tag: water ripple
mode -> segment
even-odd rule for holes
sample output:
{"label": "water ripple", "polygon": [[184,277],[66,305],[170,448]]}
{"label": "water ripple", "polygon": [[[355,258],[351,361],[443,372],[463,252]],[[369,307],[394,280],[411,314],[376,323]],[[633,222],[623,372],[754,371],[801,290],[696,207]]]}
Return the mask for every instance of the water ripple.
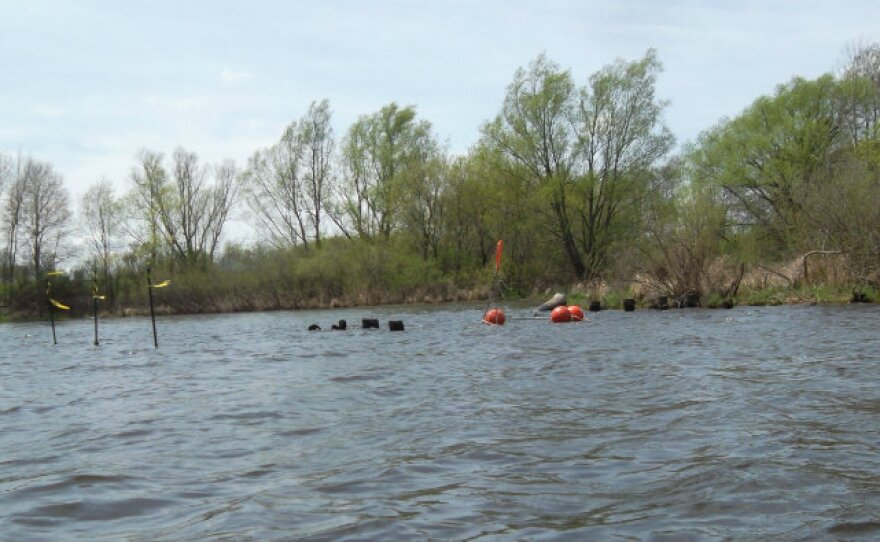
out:
{"label": "water ripple", "polygon": [[[103,347],[91,347],[89,322],[65,321],[58,326],[63,349],[47,344],[44,326],[29,323],[0,328],[0,414],[0,521],[4,540],[366,540],[370,539],[715,541],[730,540],[876,540],[880,531],[880,392],[876,359],[880,310],[874,307],[782,307],[723,311],[601,312],[584,325],[555,326],[544,320],[513,320],[502,328],[479,325],[479,308],[454,306],[425,309],[384,309],[159,318],[161,349],[153,350],[148,320],[133,318],[105,322]],[[309,334],[307,324],[376,317],[406,320],[405,333],[360,330]]]}

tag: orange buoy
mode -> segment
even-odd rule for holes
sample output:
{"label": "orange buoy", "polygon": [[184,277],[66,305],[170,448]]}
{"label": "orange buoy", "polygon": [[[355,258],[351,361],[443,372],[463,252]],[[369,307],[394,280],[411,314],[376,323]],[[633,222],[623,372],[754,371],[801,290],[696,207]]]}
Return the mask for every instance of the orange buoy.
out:
{"label": "orange buoy", "polygon": [[552,310],[550,318],[553,323],[560,323],[567,322],[571,321],[572,317],[568,307],[566,306],[559,306]]}
{"label": "orange buoy", "polygon": [[486,312],[483,318],[483,322],[489,324],[500,325],[504,325],[505,321],[505,317],[504,313],[502,309],[497,308],[495,309],[491,309]]}
{"label": "orange buoy", "polygon": [[585,315],[581,307],[577,305],[572,305],[567,307],[571,316],[571,321],[582,321]]}

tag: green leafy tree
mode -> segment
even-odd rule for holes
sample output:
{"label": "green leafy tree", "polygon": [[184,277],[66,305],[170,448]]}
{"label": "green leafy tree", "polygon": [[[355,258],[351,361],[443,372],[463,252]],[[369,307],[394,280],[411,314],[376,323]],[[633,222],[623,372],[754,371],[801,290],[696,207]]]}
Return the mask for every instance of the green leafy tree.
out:
{"label": "green leafy tree", "polygon": [[813,81],[798,78],[778,88],[774,96],[759,98],[741,115],[702,135],[694,157],[695,164],[703,179],[723,188],[725,198],[732,220],[740,225],[758,227],[770,243],[767,249],[777,256],[783,255],[797,245],[799,236],[810,229],[811,214],[806,212],[805,201],[808,195],[830,179],[843,147],[843,141],[837,97],[838,83],[829,74]]}
{"label": "green leafy tree", "polygon": [[498,116],[484,127],[484,144],[500,157],[499,171],[541,197],[535,211],[545,215],[576,276],[588,280],[598,276],[606,267],[611,247],[624,233],[645,193],[651,170],[671,149],[673,138],[661,121],[666,103],[656,98],[654,86],[661,67],[654,51],[650,49],[642,60],[634,62],[618,61],[594,74],[585,88],[577,89],[568,73],[542,55],[525,68],[516,72]]}
{"label": "green leafy tree", "polygon": [[435,154],[436,144],[431,132],[431,125],[426,121],[417,121],[415,109],[411,107],[400,108],[397,104],[391,103],[372,115],[360,117],[350,128],[342,144],[342,175],[337,192],[338,203],[333,219],[347,237],[352,237],[389,239],[400,226],[403,212],[403,199],[407,181],[417,176],[416,169],[423,167],[427,160]]}

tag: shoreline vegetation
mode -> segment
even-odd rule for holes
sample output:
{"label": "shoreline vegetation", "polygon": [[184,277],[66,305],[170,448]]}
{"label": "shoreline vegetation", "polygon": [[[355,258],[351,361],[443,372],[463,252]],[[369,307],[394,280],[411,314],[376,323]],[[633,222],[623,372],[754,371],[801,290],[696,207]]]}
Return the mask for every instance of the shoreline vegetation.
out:
{"label": "shoreline vegetation", "polygon": [[[89,316],[97,294],[100,314],[123,316],[148,313],[148,280],[172,285],[154,291],[159,314],[183,314],[487,300],[491,294],[495,242],[504,240],[500,304],[513,300],[543,300],[553,292],[564,291],[572,302],[618,309],[625,299],[635,299],[639,307],[671,306],[686,298],[704,307],[880,300],[880,44],[861,44],[848,51],[843,68],[814,79],[794,77],[732,118],[721,119],[694,140],[678,147],[663,118],[669,102],[655,93],[663,65],[654,49],[634,61],[618,59],[585,78],[541,55],[516,71],[500,98],[498,111],[481,125],[480,139],[464,154],[454,156],[415,107],[391,103],[356,120],[340,138],[334,132],[329,101],[316,101],[268,147],[256,150],[246,164],[200,162],[197,153],[179,147],[168,155],[148,149],[138,153],[122,194],[109,179],[96,180],[73,209],[62,175],[48,162],[25,156],[0,155],[0,318],[8,320],[44,318],[54,298],[68,317]],[[248,222],[257,240],[247,245],[225,242],[232,216]]]}
{"label": "shoreline vegetation", "polygon": [[[288,310],[335,309],[393,305],[428,305],[463,302],[482,303],[490,299],[491,281],[488,269],[462,276],[458,283],[418,264],[413,269],[381,258],[372,261],[382,261],[396,269],[373,273],[357,270],[362,280],[355,280],[343,270],[336,275],[318,274],[302,276],[297,265],[279,261],[274,269],[264,268],[262,273],[244,266],[236,270],[220,267],[210,271],[189,269],[176,272],[172,287],[154,291],[157,315],[183,315]],[[676,296],[657,286],[655,280],[637,277],[626,285],[614,287],[604,282],[572,284],[562,287],[545,283],[532,286],[530,290],[506,286],[495,299],[497,306],[532,304],[536,307],[557,291],[565,292],[569,304],[580,304],[586,310],[592,302],[599,302],[601,310],[623,310],[624,299],[634,299],[638,310],[686,308],[688,293],[696,307],[709,309],[730,308],[737,306],[770,306],[804,304],[874,303],[880,301],[880,288],[828,280],[846,275],[845,270],[833,265],[816,266],[813,275],[825,281],[805,280],[802,260],[777,268],[761,268],[742,276],[733,295],[724,295],[717,287],[705,295],[693,291]],[[146,278],[137,276],[124,276],[117,279],[104,294],[107,299],[98,302],[100,318],[150,316]],[[93,315],[92,282],[81,272],[53,280],[53,294],[69,304],[70,311],[55,311],[56,318],[89,318]],[[45,319],[49,304],[39,302],[43,291],[25,287],[18,295],[14,307],[3,306],[0,322]],[[382,275],[388,281],[367,284],[368,275]],[[323,268],[325,264],[316,264],[315,269]]]}
{"label": "shoreline vegetation", "polygon": [[[361,308],[383,306],[423,306],[471,302],[480,303],[488,300],[487,287],[472,290],[448,289],[439,295],[437,287],[426,290],[420,290],[405,299],[397,296],[362,304],[350,303],[337,299],[326,302],[310,300],[288,304],[273,301],[262,304],[258,302],[237,303],[227,300],[217,300],[203,306],[188,306],[182,309],[168,303],[157,304],[154,311],[158,315],[199,315],[259,312]],[[795,305],[837,305],[857,303],[875,303],[880,301],[880,290],[873,288],[858,290],[851,287],[839,286],[814,285],[795,287],[772,287],[750,290],[737,297],[725,298],[716,295],[699,301],[694,308],[705,309],[728,309],[739,306],[757,307]],[[579,305],[585,309],[593,302],[599,302],[602,311],[624,309],[624,299],[634,299],[637,310],[667,310],[688,308],[684,299],[665,296],[634,296],[631,290],[607,291],[601,296],[592,295],[586,290],[575,287],[568,290],[567,301],[569,305]],[[99,318],[149,317],[150,312],[147,304],[110,309],[99,308]],[[540,294],[535,293],[525,296],[504,296],[500,299],[496,298],[494,305],[504,307],[508,304],[522,305],[529,302],[536,307],[551,295],[552,290],[548,289]],[[47,317],[43,312],[6,312],[0,313],[0,323],[41,320]],[[92,318],[93,310],[82,305],[69,313],[55,312],[55,320]]]}

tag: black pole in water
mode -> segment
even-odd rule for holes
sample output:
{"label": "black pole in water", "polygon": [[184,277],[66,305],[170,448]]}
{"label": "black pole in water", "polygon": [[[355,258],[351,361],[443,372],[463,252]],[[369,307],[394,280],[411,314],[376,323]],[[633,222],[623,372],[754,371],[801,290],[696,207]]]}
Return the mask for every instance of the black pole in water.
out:
{"label": "black pole in water", "polygon": [[49,305],[49,312],[51,328],[52,331],[53,345],[57,345],[56,332],[55,328],[54,315],[54,307],[51,301],[51,284],[49,280],[47,280],[47,301]]}
{"label": "black pole in water", "polygon": [[93,301],[94,323],[94,345],[99,347],[98,328],[98,301],[99,295],[98,291],[97,268],[96,264],[93,268]]}
{"label": "black pole in water", "polygon": [[156,327],[154,307],[153,294],[153,287],[151,277],[151,271],[150,266],[147,266],[147,276],[150,311],[154,343],[154,347],[158,349],[158,343]]}
{"label": "black pole in water", "polygon": [[98,332],[98,304],[97,293],[93,297],[94,322],[94,345],[97,346],[99,345]]}

